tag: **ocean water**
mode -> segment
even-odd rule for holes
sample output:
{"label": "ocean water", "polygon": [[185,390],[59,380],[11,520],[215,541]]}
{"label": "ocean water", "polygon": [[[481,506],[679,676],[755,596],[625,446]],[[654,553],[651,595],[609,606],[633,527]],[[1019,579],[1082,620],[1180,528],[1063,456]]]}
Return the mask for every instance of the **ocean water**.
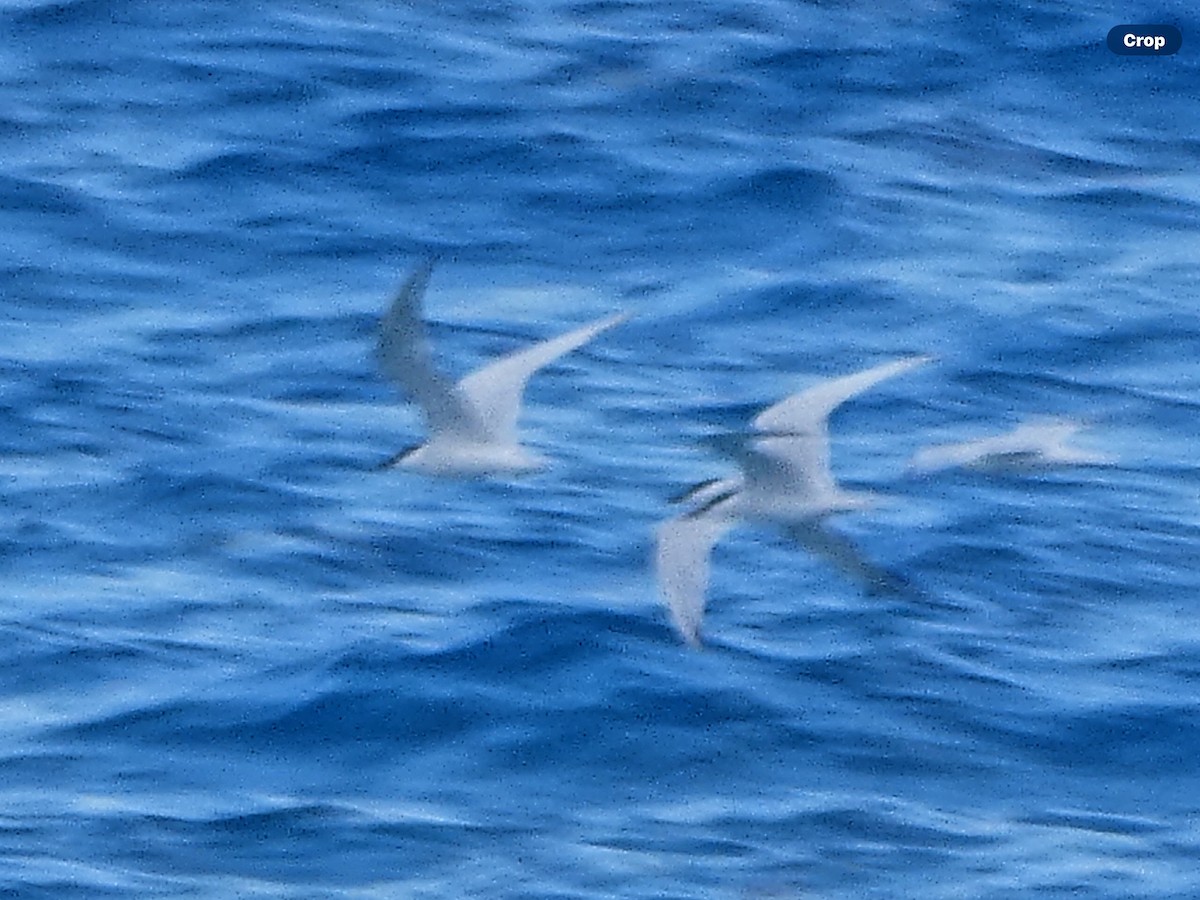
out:
{"label": "ocean water", "polygon": [[[0,2],[0,317],[0,897],[731,897],[1194,897],[1200,894],[1200,482],[1195,433],[1200,404],[1200,142],[1196,15],[1191,4],[936,3],[926,6],[733,0],[529,0],[494,3],[169,3]],[[739,527],[716,548],[703,652],[686,649],[671,631],[649,568],[654,529],[681,488],[732,469],[710,441],[813,380],[920,351],[938,359],[847,404],[831,423],[837,475],[890,501],[833,525],[914,587],[902,596],[874,597],[765,528]],[[418,415],[377,372],[372,349],[379,316],[411,265],[438,256],[426,304],[438,362],[453,373],[619,308],[636,316],[532,380],[521,431],[555,466],[523,479],[436,480],[373,467],[422,433]],[[920,446],[996,433],[1032,415],[1087,421],[1079,441],[1114,463],[1029,473],[909,475],[904,464]],[[1170,58],[1116,57],[1104,47],[1108,29],[1126,21],[1177,24],[1184,48]]]}

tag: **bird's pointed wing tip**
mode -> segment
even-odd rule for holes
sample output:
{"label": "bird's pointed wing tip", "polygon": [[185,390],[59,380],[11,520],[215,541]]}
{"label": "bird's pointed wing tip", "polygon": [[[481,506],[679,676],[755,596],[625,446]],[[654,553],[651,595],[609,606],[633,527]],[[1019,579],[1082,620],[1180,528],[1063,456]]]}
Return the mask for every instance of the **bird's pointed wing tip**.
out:
{"label": "bird's pointed wing tip", "polygon": [[437,255],[430,254],[420,257],[412,269],[408,279],[409,284],[427,280],[436,266],[438,259]]}
{"label": "bird's pointed wing tip", "polygon": [[420,259],[408,275],[394,297],[384,317],[411,316],[418,312],[434,266],[435,258],[428,256]]}
{"label": "bird's pointed wing tip", "polygon": [[700,623],[686,620],[676,614],[676,610],[672,609],[670,617],[672,629],[684,645],[690,649],[697,650],[703,649],[703,644],[700,635]]}
{"label": "bird's pointed wing tip", "polygon": [[606,330],[630,320],[634,315],[633,311],[623,310],[618,311],[595,320],[591,325],[598,330]]}

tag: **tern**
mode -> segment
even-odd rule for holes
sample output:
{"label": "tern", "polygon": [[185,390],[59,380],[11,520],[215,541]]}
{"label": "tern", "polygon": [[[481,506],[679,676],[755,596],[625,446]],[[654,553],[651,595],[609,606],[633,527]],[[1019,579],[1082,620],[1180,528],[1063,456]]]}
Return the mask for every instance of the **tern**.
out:
{"label": "tern", "polygon": [[382,320],[377,351],[380,368],[421,408],[429,435],[425,443],[407,448],[386,461],[380,468],[397,466],[433,475],[470,476],[522,474],[543,468],[549,460],[522,446],[516,429],[524,388],[533,373],[628,318],[628,312],[611,315],[496,360],[454,383],[433,365],[421,306],[432,269],[432,260],[421,263],[404,284]]}
{"label": "tern", "polygon": [[1069,446],[1068,439],[1084,427],[1082,423],[1060,419],[1042,419],[1024,422],[1008,432],[977,440],[926,447],[916,453],[909,463],[910,470],[926,473],[957,467],[993,471],[1047,468],[1059,465],[1095,465],[1110,462],[1108,457]]}
{"label": "tern", "polygon": [[834,479],[829,460],[828,416],[842,403],[882,381],[927,363],[932,357],[914,356],[879,365],[844,377],[827,380],[768,407],[752,420],[752,431],[739,450],[741,476],[702,482],[678,500],[692,502],[692,510],[657,527],[655,569],[661,592],[675,629],[689,645],[699,646],[712,549],[726,532],[741,520],[763,521],[779,526],[811,552],[824,558],[856,580],[877,588],[896,589],[900,579],[864,560],[850,541],[823,528],[823,520],[832,514],[874,506],[876,495],[843,490]]}

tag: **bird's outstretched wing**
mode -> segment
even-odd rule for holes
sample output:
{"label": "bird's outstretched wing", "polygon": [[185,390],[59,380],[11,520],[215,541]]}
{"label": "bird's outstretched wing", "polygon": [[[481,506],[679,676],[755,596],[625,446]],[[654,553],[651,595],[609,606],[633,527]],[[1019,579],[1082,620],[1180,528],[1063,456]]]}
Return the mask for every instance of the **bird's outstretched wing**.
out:
{"label": "bird's outstretched wing", "polygon": [[377,354],[381,369],[422,409],[430,433],[470,435],[480,427],[473,410],[465,404],[460,391],[451,380],[436,369],[432,360],[421,304],[432,270],[432,259],[422,262],[408,278],[383,317],[380,329]]}
{"label": "bird's outstretched wing", "polygon": [[670,614],[673,625],[684,640],[695,648],[700,646],[699,632],[704,613],[710,569],[710,554],[713,547],[736,520],[723,512],[718,504],[699,512],[669,520],[659,525],[656,535],[655,570],[661,594]]}
{"label": "bird's outstretched wing", "polygon": [[557,337],[541,342],[488,364],[462,379],[457,387],[489,439],[500,442],[516,442],[516,424],[525,387],[529,379],[536,371],[569,352],[585,344],[607,329],[627,319],[630,314],[622,313],[600,319]]}
{"label": "bird's outstretched wing", "polygon": [[863,556],[855,544],[844,536],[833,531],[820,521],[789,524],[786,530],[789,536],[808,551],[829,563],[871,593],[893,593],[902,591],[908,583],[899,575],[872,563]]}
{"label": "bird's outstretched wing", "polygon": [[756,431],[767,433],[792,433],[811,432],[824,434],[828,415],[845,401],[863,392],[882,381],[925,364],[931,360],[931,356],[914,356],[886,363],[849,375],[824,381],[768,407],[753,420],[752,425]]}
{"label": "bird's outstretched wing", "polygon": [[831,470],[827,420],[831,412],[844,402],[884,380],[927,363],[931,357],[919,356],[889,362],[846,376],[825,381],[784,399],[763,411],[752,422],[753,429],[740,460],[753,496],[761,502],[773,496],[790,497],[798,504],[810,504],[815,508],[839,493]]}

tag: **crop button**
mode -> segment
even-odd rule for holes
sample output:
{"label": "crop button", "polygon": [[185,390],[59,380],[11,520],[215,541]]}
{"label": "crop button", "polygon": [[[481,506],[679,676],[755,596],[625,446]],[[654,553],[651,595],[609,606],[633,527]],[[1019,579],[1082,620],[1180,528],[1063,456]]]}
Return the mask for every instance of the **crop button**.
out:
{"label": "crop button", "polygon": [[1143,24],[1141,25],[1119,25],[1112,28],[1107,35],[1107,45],[1112,52],[1121,55],[1148,55],[1161,56],[1174,54],[1181,48],[1182,36],[1180,30],[1172,25],[1163,25]]}

